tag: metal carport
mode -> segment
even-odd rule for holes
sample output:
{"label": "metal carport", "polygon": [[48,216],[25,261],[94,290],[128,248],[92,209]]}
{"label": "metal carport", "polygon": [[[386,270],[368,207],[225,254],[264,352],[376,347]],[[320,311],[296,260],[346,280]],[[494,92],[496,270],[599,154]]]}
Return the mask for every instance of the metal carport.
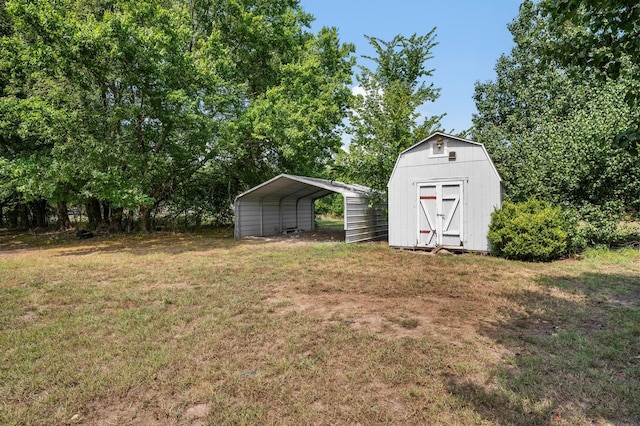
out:
{"label": "metal carport", "polygon": [[281,234],[296,230],[307,231],[315,229],[315,216],[314,201],[333,193],[342,194],[344,201],[344,220],[345,242],[357,242],[387,238],[387,223],[382,206],[371,206],[370,203],[374,190],[364,186],[308,177],[282,174],[237,196],[234,203],[235,215],[235,238],[251,236],[269,236]]}

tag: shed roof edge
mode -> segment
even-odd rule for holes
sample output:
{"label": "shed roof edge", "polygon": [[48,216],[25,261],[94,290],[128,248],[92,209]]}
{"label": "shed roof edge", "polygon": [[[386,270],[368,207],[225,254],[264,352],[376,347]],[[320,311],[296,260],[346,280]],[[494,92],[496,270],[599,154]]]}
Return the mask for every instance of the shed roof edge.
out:
{"label": "shed roof edge", "polygon": [[387,184],[387,188],[389,185],[389,183],[393,177],[399,161],[401,156],[406,153],[412,150],[418,146],[426,142],[436,136],[441,136],[478,146],[479,146],[483,149],[484,153],[497,177],[499,182],[502,182],[502,179],[486,148],[484,144],[467,139],[461,137],[448,134],[439,131],[434,133],[420,141],[412,145],[399,153],[396,159],[392,173]]}

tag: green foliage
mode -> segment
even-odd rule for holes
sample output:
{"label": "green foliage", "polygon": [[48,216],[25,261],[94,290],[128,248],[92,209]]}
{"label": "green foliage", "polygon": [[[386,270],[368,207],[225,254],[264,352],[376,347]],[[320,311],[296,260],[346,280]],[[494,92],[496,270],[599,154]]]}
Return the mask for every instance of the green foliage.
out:
{"label": "green foliage", "polygon": [[621,222],[619,215],[608,213],[599,208],[595,208],[586,204],[581,209],[573,211],[573,216],[575,220],[580,222],[571,238],[574,248],[578,250],[588,247],[599,247],[616,248],[640,243],[640,228],[629,223]]}
{"label": "green foliage", "polygon": [[550,203],[533,198],[525,202],[519,203],[504,202],[501,208],[493,212],[488,236],[492,249],[493,254],[510,259],[530,261],[551,261],[566,255],[571,247],[570,236],[576,224],[558,207],[553,207]]}
{"label": "green foliage", "polygon": [[[640,37],[640,9],[636,3],[625,0],[545,0],[540,2],[539,9],[542,15],[549,18],[548,34],[540,48],[547,61],[556,61],[565,66],[573,66],[576,75],[602,79],[624,80],[627,84],[623,96],[632,108],[637,108],[640,98],[640,82],[638,78],[638,65],[640,61],[640,45],[637,41]],[[640,142],[640,127],[635,123],[612,137],[614,144],[637,156]]]}
{"label": "green foliage", "polygon": [[[353,48],[349,45],[339,46],[336,29],[322,29],[316,38],[309,38],[301,48],[302,52],[296,60],[280,67],[280,82],[255,98],[241,119],[241,125],[251,133],[239,136],[258,144],[265,143],[271,148],[267,152],[271,169],[275,171],[303,175],[319,175],[325,168],[327,163],[341,146],[341,141],[338,128],[346,113],[350,92],[348,85],[351,81],[352,60],[346,60]],[[264,162],[264,158],[257,157],[254,162]],[[272,177],[265,175],[260,178]]]}
{"label": "green foliage", "polygon": [[618,78],[622,75],[626,57],[637,63],[640,59],[640,46],[637,42],[640,32],[638,24],[640,17],[640,10],[635,3],[627,0],[543,0],[540,4],[540,9],[543,14],[552,18],[553,22],[550,33],[554,36],[550,41],[548,53],[565,64],[571,63],[577,65],[589,72],[602,73],[605,77]]}
{"label": "green foliage", "polygon": [[428,33],[420,36],[415,34],[408,38],[400,35],[388,42],[372,37],[367,38],[376,51],[377,57],[365,57],[376,64],[375,71],[361,66],[361,73],[358,77],[358,84],[365,94],[355,96],[349,113],[350,125],[347,132],[353,136],[347,152],[339,152],[333,172],[338,178],[368,186],[381,191],[386,191],[386,186],[399,153],[439,129],[441,116],[421,117],[418,108],[427,102],[437,100],[440,91],[431,84],[427,84],[424,79],[432,76],[433,71],[426,68],[427,61],[433,57],[431,51],[435,45],[435,28]]}
{"label": "green foliage", "polygon": [[[225,217],[236,194],[280,172],[318,174],[341,146],[338,130],[346,113],[350,89],[353,46],[340,44],[335,29],[323,29],[316,35],[307,30],[312,18],[300,8],[297,0],[197,1],[114,0],[109,2],[40,0],[32,2],[9,0],[0,3],[0,58],[0,182],[13,198],[29,201],[42,198],[51,203],[93,204],[137,213],[143,229],[150,229],[151,212],[197,210],[218,217]],[[101,221],[110,216],[97,210]]]}
{"label": "green foliage", "polygon": [[344,197],[340,194],[335,193],[319,199],[315,201],[315,210],[316,214],[321,215],[328,215],[334,217],[343,217],[344,213]]}
{"label": "green foliage", "polygon": [[640,242],[640,229],[629,224],[625,224],[609,219],[598,222],[586,222],[580,225],[573,239],[575,245],[579,247],[596,247],[617,248],[627,246],[637,246]]}
{"label": "green foliage", "polygon": [[640,210],[640,165],[629,150],[616,148],[607,141],[637,123],[640,111],[624,101],[625,94],[633,80],[625,77],[615,81],[577,75],[574,68],[551,61],[545,53],[544,47],[554,24],[550,18],[539,14],[533,2],[526,1],[521,5],[519,17],[509,26],[516,44],[509,55],[503,55],[496,64],[496,80],[477,84],[474,98],[478,112],[474,117],[473,139],[485,144],[504,180],[507,200],[518,202],[534,197],[582,211],[584,205],[616,216],[625,209]]}

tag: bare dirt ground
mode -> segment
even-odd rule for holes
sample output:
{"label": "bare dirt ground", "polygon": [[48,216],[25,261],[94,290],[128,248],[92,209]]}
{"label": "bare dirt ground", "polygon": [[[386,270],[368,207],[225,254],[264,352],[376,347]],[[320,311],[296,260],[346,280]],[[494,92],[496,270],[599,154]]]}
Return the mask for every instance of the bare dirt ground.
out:
{"label": "bare dirt ground", "polygon": [[344,231],[330,230],[315,230],[311,231],[299,231],[272,237],[264,237],[268,240],[282,240],[292,242],[344,242],[345,238],[345,234]]}

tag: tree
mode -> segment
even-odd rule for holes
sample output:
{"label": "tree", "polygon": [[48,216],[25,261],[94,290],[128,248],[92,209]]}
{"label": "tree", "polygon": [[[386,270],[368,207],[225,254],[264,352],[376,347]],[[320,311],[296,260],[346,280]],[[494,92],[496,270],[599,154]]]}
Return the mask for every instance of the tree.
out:
{"label": "tree", "polygon": [[[255,184],[280,172],[315,175],[321,173],[332,156],[341,146],[340,134],[338,128],[346,114],[350,93],[348,86],[351,80],[352,59],[346,59],[354,49],[352,45],[339,45],[336,29],[322,29],[316,37],[308,37],[295,60],[280,67],[277,83],[255,96],[239,121],[238,147],[246,154],[238,158],[255,166],[254,170],[260,171],[250,183]],[[247,147],[259,150],[245,151]]]}
{"label": "tree", "polygon": [[[11,70],[19,70],[21,76],[12,83],[13,94],[4,99],[10,121],[2,130],[8,134],[16,127],[22,142],[34,139],[40,147],[33,154],[11,157],[11,174],[23,193],[57,202],[79,201],[87,203],[90,221],[108,221],[111,208],[138,210],[142,229],[149,229],[150,210],[170,189],[173,182],[190,173],[211,154],[212,137],[220,121],[213,119],[215,114],[225,114],[227,100],[214,99],[215,90],[222,94],[228,91],[218,72],[219,65],[205,50],[213,48],[203,40],[193,40],[186,11],[175,2],[109,2],[105,5],[73,1],[57,3],[42,0],[29,3],[8,1],[6,6],[18,31],[7,41],[9,53],[14,53]],[[189,48],[191,42],[197,42],[199,49]]]}
{"label": "tree", "polygon": [[[28,108],[21,86],[26,78],[21,62],[23,58],[17,48],[15,38],[18,29],[13,21],[8,2],[2,1],[0,6],[0,184],[2,189],[0,193],[0,214],[6,213],[9,227],[42,227],[47,225],[48,209],[47,203],[40,194],[34,194],[24,182],[41,183],[37,165],[40,152],[51,146],[49,138],[53,135],[55,126],[64,116],[57,116],[38,98],[31,99]],[[28,131],[27,125],[36,123],[44,124],[49,131],[41,138]],[[40,67],[47,67],[47,62],[41,62]],[[30,174],[26,179],[20,180],[20,177]],[[31,112],[25,115],[27,109]],[[63,227],[67,223],[63,220]]]}
{"label": "tree", "polygon": [[[187,199],[209,204],[212,215],[228,210],[235,193],[281,171],[314,171],[322,167],[340,145],[335,129],[345,115],[351,71],[350,45],[340,45],[335,30],[324,29],[316,36],[306,30],[312,18],[293,0],[112,0],[99,2],[82,0],[38,0],[31,2],[6,0],[0,12],[8,16],[8,24],[1,26],[0,61],[0,133],[2,140],[0,175],[24,200],[41,199],[62,207],[67,203],[84,203],[94,227],[102,223],[118,228],[126,211],[137,216],[142,230],[149,230],[153,210],[173,210],[172,202],[186,210]],[[203,192],[199,186],[208,181],[219,193]]]}
{"label": "tree", "polygon": [[[626,0],[543,0],[539,5],[541,13],[548,18],[550,23],[543,51],[545,56],[565,66],[572,66],[582,74],[598,78],[625,81],[626,85],[624,96],[631,108],[637,109],[640,101],[640,76],[638,65],[640,61],[640,45],[637,41],[640,37],[640,4]],[[637,156],[640,137],[640,127],[635,123],[614,136],[615,145],[625,148]]]}
{"label": "tree", "polygon": [[361,65],[361,72],[357,80],[364,94],[355,96],[349,115],[350,125],[348,131],[352,136],[348,153],[344,152],[338,156],[334,172],[341,178],[369,186],[380,191],[386,191],[386,186],[398,155],[401,151],[424,138],[440,127],[441,116],[422,117],[419,108],[427,102],[437,100],[440,90],[425,82],[425,78],[432,77],[433,71],[425,67],[428,60],[433,57],[431,51],[435,44],[435,28],[428,33],[420,36],[415,34],[408,38],[400,35],[387,42],[374,37],[367,37],[378,55],[374,57],[364,57],[376,63],[375,71]]}
{"label": "tree", "polygon": [[[588,72],[601,73],[616,80],[622,75],[624,67],[640,62],[640,45],[636,42],[640,36],[640,4],[626,0],[542,0],[539,5],[542,14],[550,18],[548,53],[565,65],[576,65]],[[629,59],[629,63],[625,63]]]}
{"label": "tree", "polygon": [[504,180],[508,199],[521,202],[532,196],[558,204],[566,204],[585,211],[594,206],[611,214],[620,214],[626,206],[637,211],[640,207],[640,168],[628,151],[602,143],[608,137],[626,129],[637,120],[638,114],[623,99],[627,87],[624,80],[617,81],[578,77],[573,69],[561,66],[541,55],[546,41],[540,34],[546,34],[551,23],[548,17],[538,14],[534,3],[526,0],[521,7],[519,16],[509,27],[516,43],[509,56],[503,55],[496,64],[496,80],[477,84],[474,96],[478,113],[473,118],[473,138],[486,145]]}

